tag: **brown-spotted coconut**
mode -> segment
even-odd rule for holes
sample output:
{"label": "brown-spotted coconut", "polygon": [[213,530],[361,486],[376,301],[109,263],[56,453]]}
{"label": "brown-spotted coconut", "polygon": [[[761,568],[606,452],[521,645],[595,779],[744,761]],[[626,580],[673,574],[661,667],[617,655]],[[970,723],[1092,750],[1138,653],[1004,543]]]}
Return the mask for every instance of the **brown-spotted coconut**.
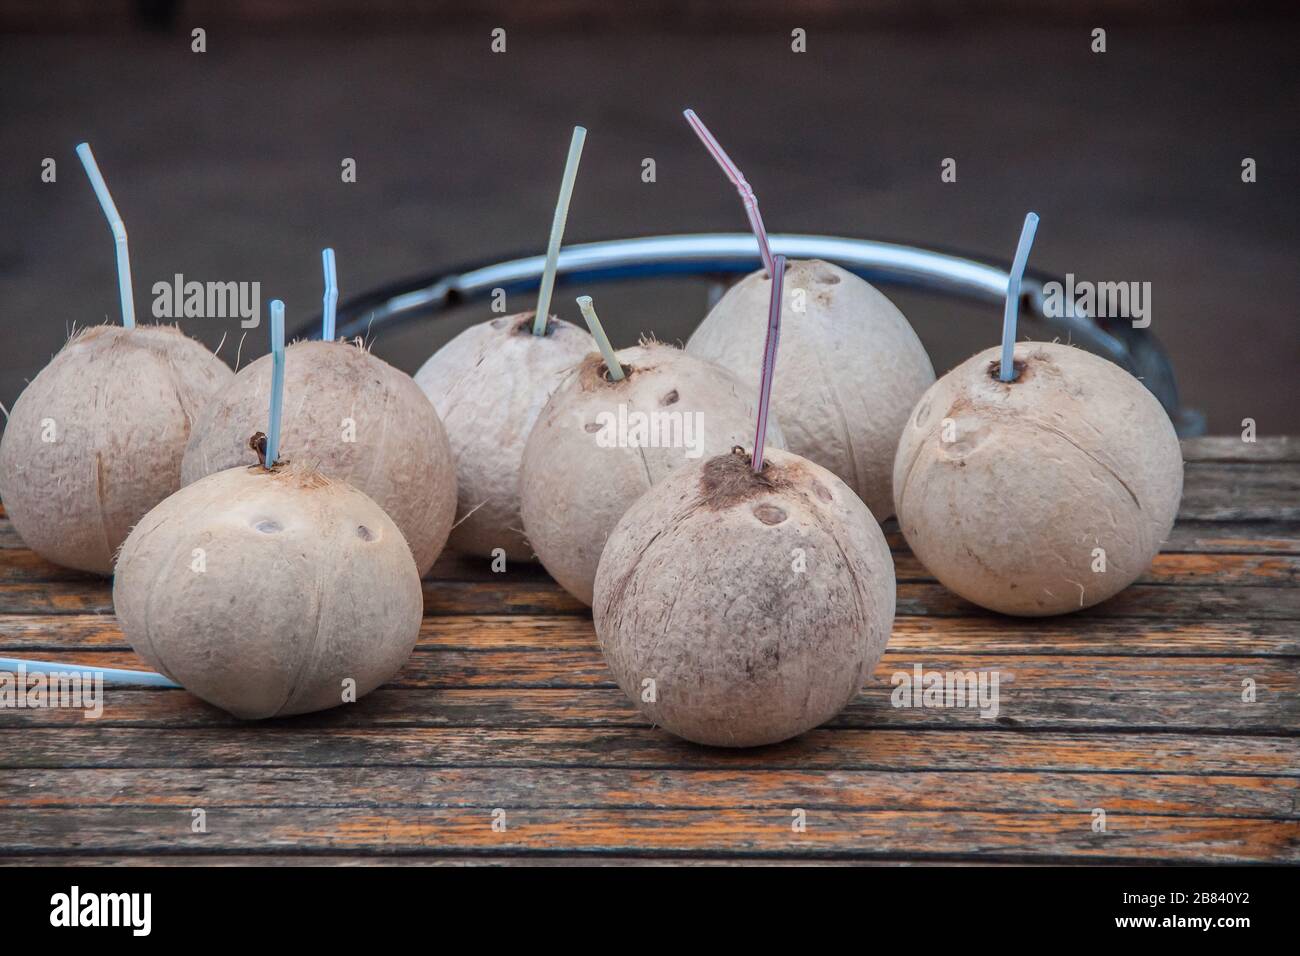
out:
{"label": "brown-spotted coconut", "polygon": [[21,393],[12,410],[0,444],[0,499],[24,544],[48,560],[67,567],[107,575],[112,573],[114,556],[134,524],[180,486],[182,457],[193,423],[214,394],[234,377],[230,369],[203,345],[170,326],[135,326],[101,325],[79,331]]}
{"label": "brown-spotted coconut", "polygon": [[768,448],[762,473],[753,473],[748,453],[738,450],[678,469],[650,489],[628,509],[607,542],[596,577],[593,611],[596,629],[607,662],[621,688],[648,719],[691,741],[718,746],[757,746],[791,738],[834,717],[870,678],[887,645],[895,609],[894,570],[887,544],[875,518],[851,489],[826,469],[791,453]]}
{"label": "brown-spotted coconut", "polygon": [[1059,614],[1101,602],[1126,587],[1148,568],[1174,523],[1180,500],[1183,472],[1181,451],[1173,426],[1157,399],[1136,379],[1108,360],[1064,344],[1018,343],[1014,351],[1017,378],[1000,382],[998,347],[977,354],[941,378],[919,401],[904,431],[895,463],[894,491],[900,528],[919,560],[944,585],[972,602],[1002,613],[1027,616]]}
{"label": "brown-spotted coconut", "polygon": [[[421,574],[428,572],[445,545],[452,525],[456,499],[455,465],[446,431],[436,410],[410,376],[377,358],[357,341],[303,341],[286,347],[281,447],[291,451],[296,462],[313,466],[327,476],[352,483],[389,513],[406,539]],[[213,398],[195,424],[183,461],[182,478],[186,484],[213,473],[258,460],[248,444],[248,435],[265,426],[272,376],[272,357],[269,353],[244,368]]]}
{"label": "brown-spotted coconut", "polygon": [[[897,442],[910,410],[936,378],[928,355],[905,317],[880,291],[848,271],[822,260],[790,261],[784,280],[779,375],[775,377],[771,401],[790,450],[831,470],[859,495],[881,522],[893,513],[890,479]],[[713,308],[688,341],[685,350],[745,377],[761,365],[768,320],[771,280],[761,269],[732,287]]]}
{"label": "brown-spotted coconut", "polygon": [[113,595],[115,610],[128,642],[148,664],[199,697],[241,718],[256,719],[322,710],[360,697],[395,675],[409,657],[417,638],[423,609],[419,574],[401,530],[379,505],[347,482],[330,479],[310,468],[288,462],[269,471],[259,465],[236,467],[210,475],[182,488],[147,514],[127,538],[117,564]]}
{"label": "brown-spotted coconut", "polygon": [[525,539],[520,512],[519,477],[525,443],[540,411],[568,373],[596,348],[590,333],[552,315],[542,336],[532,334],[533,312],[495,318],[467,328],[432,355],[414,376],[443,419],[456,461],[458,488],[457,521],[448,544],[461,554],[491,557],[498,548],[512,561],[532,561],[533,554]]}
{"label": "brown-spotted coconut", "polygon": [[[752,439],[758,399],[756,390],[718,366],[696,358],[672,346],[650,341],[615,353],[625,378],[613,381],[600,354],[589,354],[544,407],[525,447],[521,477],[522,522],[530,544],[544,567],[567,591],[590,606],[594,581],[604,543],[628,507],[649,487],[695,460],[714,457]],[[768,419],[767,445],[785,447],[774,415]]]}

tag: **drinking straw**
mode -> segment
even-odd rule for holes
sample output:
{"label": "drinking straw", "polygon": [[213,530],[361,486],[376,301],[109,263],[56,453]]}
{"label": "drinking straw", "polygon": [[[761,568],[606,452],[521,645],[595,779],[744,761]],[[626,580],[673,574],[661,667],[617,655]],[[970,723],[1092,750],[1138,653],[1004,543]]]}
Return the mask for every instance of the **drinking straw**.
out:
{"label": "drinking straw", "polygon": [[116,207],[88,143],[81,143],[75,148],[112,231],[115,241],[123,327],[129,329],[135,328],[135,319],[127,233],[124,223]]}
{"label": "drinking straw", "polygon": [[285,347],[284,338],[284,303],[280,300],[274,300],[270,303],[271,321],[272,359],[273,357],[269,423],[264,466],[270,470],[278,459],[280,441],[284,384]]}
{"label": "drinking straw", "polygon": [[769,316],[760,381],[759,400],[755,443],[751,463],[754,473],[762,472],[764,446],[772,384],[779,342],[785,261],[783,254],[774,257],[771,276],[771,295],[769,305]]}
{"label": "drinking straw", "polygon": [[322,334],[322,339],[327,342],[331,342],[335,340],[336,317],[336,310],[338,295],[335,255],[333,248],[326,247],[322,252],[324,276],[323,319]]}
{"label": "drinking straw", "polygon": [[595,311],[591,297],[585,295],[577,297],[576,301],[592,335],[596,342],[609,372],[611,380],[618,381],[623,379],[625,375]]}
{"label": "drinking straw", "polygon": [[753,232],[758,242],[762,262],[769,275],[773,275],[773,258],[770,250],[766,232],[759,210],[756,196],[742,173],[695,112],[691,109],[685,109],[684,116],[715,160],[738,190]]}
{"label": "drinking straw", "polygon": [[1037,213],[1029,212],[1025,218],[1012,266],[1008,278],[1006,298],[1004,305],[1004,320],[1002,336],[999,378],[1002,382],[1011,382],[1015,377],[1013,355],[1022,280],[1039,220]]}
{"label": "drinking straw", "polygon": [[149,671],[94,667],[70,662],[53,662],[12,658],[0,658],[0,669],[14,673],[22,670],[28,673],[67,673],[90,672],[102,676],[104,683],[122,686],[152,686],[177,688],[181,686],[160,674]]}
{"label": "drinking straw", "polygon": [[573,132],[556,207],[541,282],[533,330],[533,335],[545,335],[560,248],[583,146],[587,132],[584,127],[576,126]]}

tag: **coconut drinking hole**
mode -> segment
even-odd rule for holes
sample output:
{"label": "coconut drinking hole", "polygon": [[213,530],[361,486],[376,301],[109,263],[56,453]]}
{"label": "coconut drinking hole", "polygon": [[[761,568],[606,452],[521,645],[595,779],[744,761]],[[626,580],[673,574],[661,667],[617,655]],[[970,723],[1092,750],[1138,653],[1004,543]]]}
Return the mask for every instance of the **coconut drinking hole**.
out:
{"label": "coconut drinking hole", "polygon": [[1025,360],[1013,359],[1013,374],[1010,382],[1002,382],[1000,378],[1000,360],[994,359],[988,366],[988,376],[1002,385],[1010,385],[1026,380],[1022,378],[1029,369],[1029,365]]}
{"label": "coconut drinking hole", "polygon": [[[521,313],[510,330],[510,334],[535,334],[533,328],[536,312]],[[557,326],[556,319],[552,317],[548,317],[542,337],[550,336]]]}
{"label": "coconut drinking hole", "polygon": [[700,480],[700,500],[702,505],[716,511],[767,493],[780,492],[790,487],[791,483],[783,468],[766,461],[761,472],[754,472],[751,465],[751,456],[742,446],[735,446],[729,454],[716,456],[705,463]]}

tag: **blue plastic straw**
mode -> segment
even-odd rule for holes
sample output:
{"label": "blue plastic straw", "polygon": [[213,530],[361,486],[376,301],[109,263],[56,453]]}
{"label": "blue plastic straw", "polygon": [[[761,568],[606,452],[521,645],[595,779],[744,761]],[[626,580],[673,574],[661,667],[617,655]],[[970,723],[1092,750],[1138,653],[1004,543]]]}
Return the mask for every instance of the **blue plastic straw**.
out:
{"label": "blue plastic straw", "polygon": [[135,318],[127,236],[125,225],[115,205],[88,143],[82,143],[76,147],[76,151],[90,180],[92,187],[107,218],[115,240],[123,326],[128,329],[135,328]]}
{"label": "blue plastic straw", "polygon": [[546,256],[533,328],[533,335],[545,335],[550,305],[552,297],[560,247],[583,146],[587,130],[578,125],[574,129],[556,207]]}
{"label": "blue plastic straw", "polygon": [[272,352],[272,377],[270,403],[270,413],[264,465],[267,469],[271,469],[279,457],[284,385],[285,346],[284,319],[284,303],[280,300],[274,300],[270,303]]}
{"label": "blue plastic straw", "polygon": [[1029,212],[1025,218],[1016,252],[1008,279],[1006,298],[1004,306],[1004,319],[999,377],[1002,382],[1011,382],[1015,377],[1013,356],[1022,280],[1039,220],[1037,213]]}
{"label": "blue plastic straw", "polygon": [[322,253],[325,287],[324,291],[322,339],[327,342],[331,342],[335,340],[336,317],[336,310],[338,295],[335,255],[333,248],[325,248]]}
{"label": "blue plastic straw", "polygon": [[0,658],[0,669],[12,673],[24,670],[28,673],[92,673],[102,675],[104,683],[122,686],[150,686],[176,688],[181,686],[156,672],[96,667],[68,662],[54,662],[8,658]]}

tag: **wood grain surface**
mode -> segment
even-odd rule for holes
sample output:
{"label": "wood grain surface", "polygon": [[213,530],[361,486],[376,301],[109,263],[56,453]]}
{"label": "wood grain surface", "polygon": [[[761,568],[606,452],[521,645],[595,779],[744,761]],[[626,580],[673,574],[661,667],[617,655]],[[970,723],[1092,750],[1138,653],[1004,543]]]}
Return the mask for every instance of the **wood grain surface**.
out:
{"label": "wood grain surface", "polygon": [[[750,751],[695,747],[647,725],[610,680],[587,611],[533,566],[494,575],[485,564],[444,557],[424,583],[426,613],[416,651],[396,679],[354,705],[299,718],[243,723],[179,690],[110,688],[98,720],[72,709],[0,709],[0,863],[422,863],[1017,862],[1300,863],[1300,442],[1215,437],[1184,442],[1188,479],[1178,525],[1151,569],[1125,593],[1078,614],[1038,621],[992,615],[945,591],[910,554],[892,522],[886,526],[898,573],[899,612],[887,654],[863,692],[834,721],[793,741]],[[113,616],[110,582],[52,566],[27,550],[0,511],[0,655],[142,669]],[[918,664],[929,670],[998,673],[1001,693],[996,717],[971,708],[896,708],[890,676]],[[191,828],[195,808],[206,812],[206,833]],[[807,827],[791,828],[798,810]]]}

